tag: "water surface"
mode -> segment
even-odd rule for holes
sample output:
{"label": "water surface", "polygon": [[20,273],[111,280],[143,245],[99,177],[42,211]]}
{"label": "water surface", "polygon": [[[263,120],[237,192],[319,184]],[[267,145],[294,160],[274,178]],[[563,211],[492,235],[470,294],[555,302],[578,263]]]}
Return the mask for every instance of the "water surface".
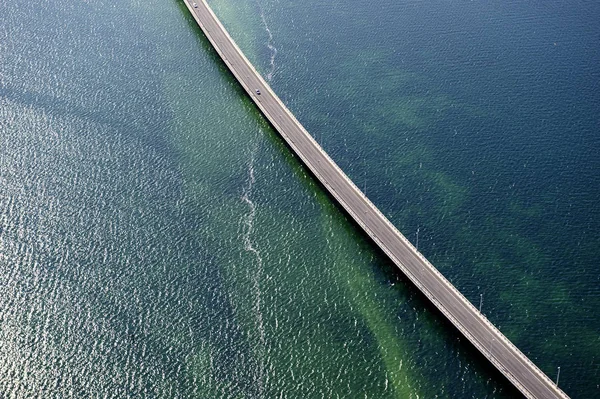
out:
{"label": "water surface", "polygon": [[[42,1],[35,4],[19,0],[0,4],[0,8],[0,152],[0,397],[285,398],[409,397],[514,398],[515,390],[438,314],[328,197],[263,119],[216,56],[181,2],[161,0],[120,2]],[[573,398],[599,395],[598,242],[598,149],[599,7],[592,3],[452,2],[383,1],[378,3],[250,0],[212,0],[211,4],[246,54],[315,137],[380,208],[436,266],[553,380],[561,367],[559,385]]]}

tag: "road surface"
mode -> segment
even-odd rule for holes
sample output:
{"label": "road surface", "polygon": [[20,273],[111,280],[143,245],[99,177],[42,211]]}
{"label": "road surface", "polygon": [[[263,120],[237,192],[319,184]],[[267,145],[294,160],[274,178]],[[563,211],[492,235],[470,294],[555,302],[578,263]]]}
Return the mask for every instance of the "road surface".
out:
{"label": "road surface", "polygon": [[296,154],[338,202],[402,271],[479,351],[528,398],[569,398],[562,391],[471,304],[388,220],[367,198],[335,163],[296,119],[246,58],[204,0],[183,0],[204,33],[230,70],[262,112]]}

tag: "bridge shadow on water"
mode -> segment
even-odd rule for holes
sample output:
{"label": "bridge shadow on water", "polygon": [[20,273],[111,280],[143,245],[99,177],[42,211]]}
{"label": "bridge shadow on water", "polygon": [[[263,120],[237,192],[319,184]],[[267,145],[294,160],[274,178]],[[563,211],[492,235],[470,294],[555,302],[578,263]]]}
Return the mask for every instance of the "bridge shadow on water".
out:
{"label": "bridge shadow on water", "polygon": [[[427,316],[428,333],[442,338],[445,347],[458,358],[459,363],[472,365],[472,369],[478,374],[483,385],[494,386],[494,397],[516,398],[523,396],[505,376],[482,355],[427,298],[397,267],[360,226],[354,220],[295,154],[293,150],[264,116],[221,59],[183,3],[178,1],[178,6],[190,28],[195,32],[202,50],[209,54],[211,61],[215,62],[225,81],[239,96],[245,108],[256,122],[260,126],[268,143],[275,148],[277,153],[281,154],[284,163],[288,166],[305,191],[327,198],[330,205],[339,211],[349,235],[355,239],[361,249],[373,255],[373,260],[370,265],[372,273],[378,284],[391,286],[398,294],[404,296],[409,307]],[[450,390],[458,396],[460,381],[456,381],[456,390]]]}

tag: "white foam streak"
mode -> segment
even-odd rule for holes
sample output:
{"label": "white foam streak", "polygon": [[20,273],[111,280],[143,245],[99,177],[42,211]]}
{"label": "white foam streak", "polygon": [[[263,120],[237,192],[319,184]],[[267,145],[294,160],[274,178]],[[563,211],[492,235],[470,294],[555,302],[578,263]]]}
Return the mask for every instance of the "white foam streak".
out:
{"label": "white foam streak", "polygon": [[260,17],[264,28],[268,35],[267,46],[271,52],[269,67],[269,69],[266,75],[266,80],[270,82],[272,79],[276,70],[275,59],[278,52],[277,48],[273,44],[273,36],[266,19],[264,11],[259,1],[257,0],[257,4],[260,12]]}
{"label": "white foam streak", "polygon": [[262,312],[262,300],[261,287],[260,283],[263,275],[263,259],[253,240],[254,234],[254,223],[258,206],[252,200],[252,194],[254,185],[256,181],[254,167],[256,155],[258,151],[257,145],[255,145],[248,163],[248,176],[247,183],[243,190],[242,201],[248,205],[249,209],[248,213],[243,217],[243,239],[244,249],[255,257],[256,263],[256,269],[250,270],[251,278],[252,290],[254,294],[253,314],[255,319],[255,326],[258,333],[258,341],[256,346],[257,362],[257,374],[256,379],[259,397],[263,397],[264,389],[266,354],[266,343],[265,330]]}

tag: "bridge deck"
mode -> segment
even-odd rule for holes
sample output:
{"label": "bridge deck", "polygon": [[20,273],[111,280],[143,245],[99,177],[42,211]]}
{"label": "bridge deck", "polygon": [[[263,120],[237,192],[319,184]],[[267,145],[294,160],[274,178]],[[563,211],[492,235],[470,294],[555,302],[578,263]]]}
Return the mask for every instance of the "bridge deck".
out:
{"label": "bridge deck", "polygon": [[388,220],[354,184],[296,119],[242,53],[208,5],[205,0],[183,0],[196,21],[227,66],[265,116],[303,162],[351,216],[402,271],[479,351],[528,398],[568,398],[566,394],[561,390],[470,303]]}

